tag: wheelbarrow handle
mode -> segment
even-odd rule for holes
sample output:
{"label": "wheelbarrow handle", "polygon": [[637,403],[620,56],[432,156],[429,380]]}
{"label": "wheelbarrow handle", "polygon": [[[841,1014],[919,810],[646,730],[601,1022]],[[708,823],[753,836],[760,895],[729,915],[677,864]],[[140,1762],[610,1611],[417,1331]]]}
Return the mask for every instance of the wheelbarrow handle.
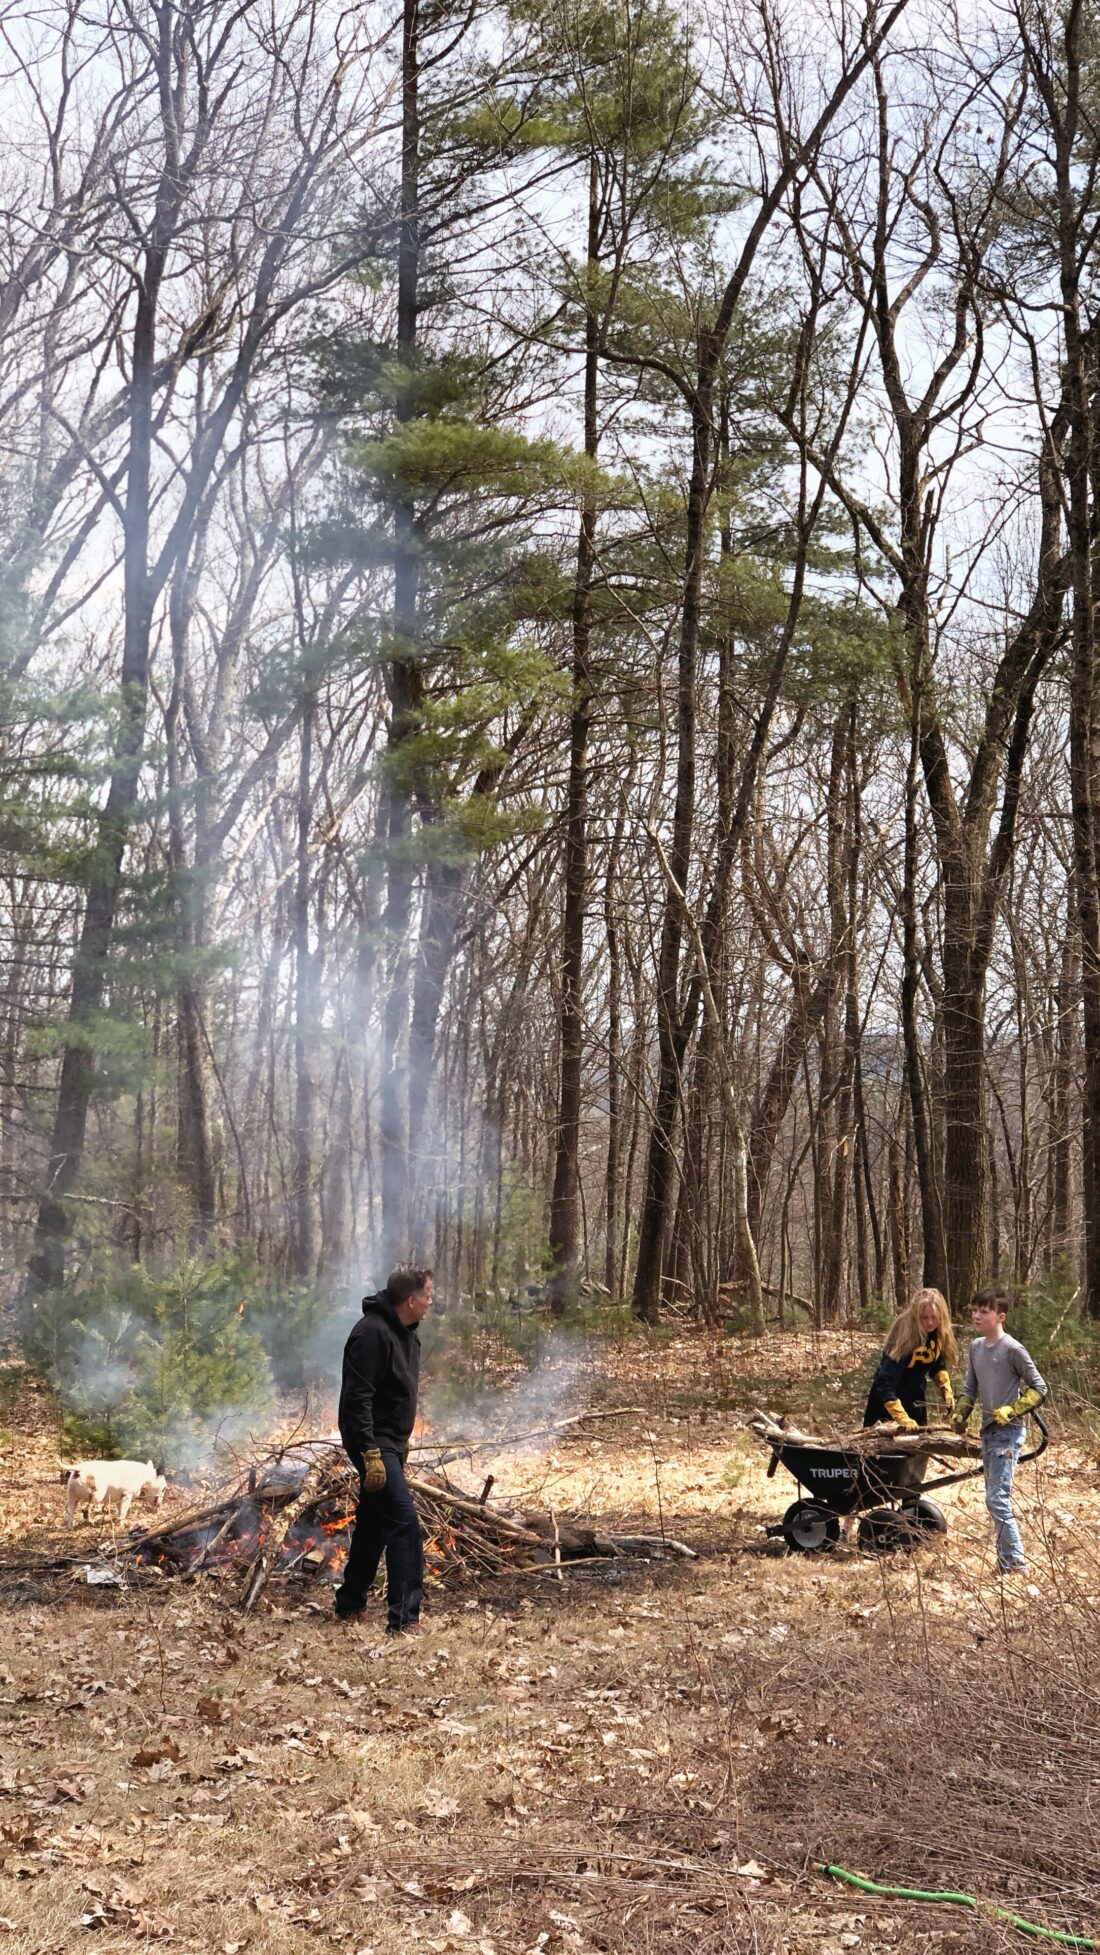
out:
{"label": "wheelbarrow handle", "polygon": [[[984,1464],[980,1462],[971,1468],[923,1482],[920,1491],[925,1494],[981,1476],[984,1471]],[[1020,1454],[1018,1463],[1038,1458],[1048,1448],[1049,1436],[1047,1425],[1036,1409],[1030,1413],[1039,1429],[1039,1443],[1029,1451]]]}
{"label": "wheelbarrow handle", "polygon": [[1049,1443],[1049,1434],[1047,1425],[1037,1409],[1033,1409],[1030,1414],[1039,1430],[1040,1435],[1039,1442],[1035,1447],[1028,1451],[1022,1452],[1019,1457],[1020,1463],[1037,1458],[1046,1450]]}

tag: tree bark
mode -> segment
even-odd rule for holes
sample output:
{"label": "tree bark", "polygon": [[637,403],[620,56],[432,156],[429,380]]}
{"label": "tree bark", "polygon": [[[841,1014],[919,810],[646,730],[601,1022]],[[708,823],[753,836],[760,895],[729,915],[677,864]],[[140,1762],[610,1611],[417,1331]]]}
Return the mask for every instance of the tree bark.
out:
{"label": "tree bark", "polygon": [[920,956],[917,919],[917,827],[916,812],[917,736],[914,728],[907,773],[905,800],[905,836],[902,905],[903,962],[901,992],[901,1011],[906,1080],[922,1226],[923,1282],[947,1292],[947,1272],[941,1204],[929,1115],[923,1045],[919,1025]]}
{"label": "tree bark", "polygon": [[1072,631],[1069,699],[1071,805],[1083,1023],[1082,1135],[1084,1238],[1084,1303],[1090,1317],[1100,1320],[1100,667],[1096,631],[1098,566],[1095,545],[1095,515],[1097,495],[1096,350],[1097,325],[1082,317],[1082,226],[1092,223],[1079,199],[1078,137],[1082,134],[1082,36],[1086,31],[1081,6],[1071,5],[1062,18],[1061,74],[1056,73],[1053,44],[1028,42],[1031,69],[1047,111],[1054,148],[1062,328],[1064,337],[1063,392],[1068,424],[1063,460],[1068,496],[1067,524],[1072,583]]}
{"label": "tree bark", "polygon": [[294,1099],[291,1132],[291,1193],[290,1266],[295,1276],[304,1281],[313,1280],[317,1264],[314,1140],[316,1086],[314,1074],[315,1048],[320,1002],[320,946],[315,953],[310,947],[310,902],[311,888],[310,835],[313,802],[312,779],[313,747],[316,704],[314,687],[308,686],[301,718],[296,814],[295,883],[292,910],[292,936],[295,974],[293,1011]]}
{"label": "tree bark", "polygon": [[[410,855],[411,813],[408,748],[417,731],[423,695],[423,673],[417,655],[419,573],[415,534],[415,510],[412,494],[399,492],[392,498],[393,550],[393,633],[395,654],[386,671],[391,713],[387,745],[383,830],[388,871],[383,927],[386,958],[380,1072],[380,1133],[382,1216],[381,1263],[386,1269],[408,1254],[409,1218],[408,1080],[405,1041],[409,1010],[409,968],[408,941],[416,879]],[[419,208],[420,144],[419,79],[419,0],[404,0],[402,58],[402,134],[397,312],[397,359],[411,383],[416,358],[421,246]],[[400,393],[396,419],[404,424],[414,416],[410,392]]]}
{"label": "tree bark", "polygon": [[65,1201],[80,1173],[95,1075],[94,1027],[105,998],[110,955],[122,885],[122,866],[144,753],[153,598],[149,569],[150,492],[157,316],[176,190],[166,171],[159,186],[157,219],[143,262],[132,334],[128,453],[123,531],[123,592],[124,626],[119,706],[107,798],[100,815],[87,875],[85,910],[73,970],[65,1044],[43,1194],[39,1204],[31,1277],[52,1288],[63,1282],[69,1219]]}
{"label": "tree bark", "polygon": [[[669,894],[664,907],[657,971],[658,1074],[640,1225],[633,1307],[636,1317],[653,1324],[658,1319],[671,1200],[675,1182],[672,1150],[686,1037],[680,1013],[679,982],[682,935],[681,905]],[[670,865],[676,883],[686,894],[690,873],[695,791],[696,670],[709,486],[714,350],[704,346],[700,363],[700,378],[692,414],[692,463],[686,510],[687,528],[677,675],[677,760]]]}
{"label": "tree bark", "polygon": [[608,961],[607,1028],[607,1146],[605,1169],[605,1234],[604,1285],[611,1299],[616,1299],[618,1288],[621,1185],[621,1159],[623,1132],[622,1051],[622,978],[618,899],[618,868],[625,821],[620,808],[608,853],[604,882],[604,914]]}
{"label": "tree bark", "polygon": [[[589,475],[582,499],[572,599],[572,698],[569,764],[565,817],[562,931],[562,984],[558,1035],[560,1067],[554,1177],[549,1219],[549,1243],[552,1260],[549,1293],[552,1311],[559,1315],[575,1287],[577,1275],[583,1044],[583,966],[588,874],[588,747],[592,713],[591,638],[591,588],[595,559],[597,510]],[[589,160],[583,410],[584,455],[593,471],[598,455],[599,320],[594,287],[599,268],[603,217],[598,162],[594,153]]]}

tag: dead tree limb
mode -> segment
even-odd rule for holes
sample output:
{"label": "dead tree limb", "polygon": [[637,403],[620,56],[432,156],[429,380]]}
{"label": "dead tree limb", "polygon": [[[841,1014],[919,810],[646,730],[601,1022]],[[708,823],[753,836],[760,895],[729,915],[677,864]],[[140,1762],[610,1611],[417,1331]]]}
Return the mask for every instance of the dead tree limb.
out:
{"label": "dead tree limb", "polygon": [[253,1610],[279,1557],[280,1550],[287,1533],[297,1518],[314,1500],[325,1472],[325,1462],[319,1461],[308,1470],[297,1495],[273,1521],[266,1537],[247,1572],[241,1604],[241,1614],[248,1614]]}
{"label": "dead tree limb", "polygon": [[470,1517],[518,1541],[530,1546],[545,1549],[546,1541],[532,1530],[486,1506],[481,1506],[476,1500],[460,1497],[431,1482],[409,1475],[407,1481],[410,1490],[435,1504]]}

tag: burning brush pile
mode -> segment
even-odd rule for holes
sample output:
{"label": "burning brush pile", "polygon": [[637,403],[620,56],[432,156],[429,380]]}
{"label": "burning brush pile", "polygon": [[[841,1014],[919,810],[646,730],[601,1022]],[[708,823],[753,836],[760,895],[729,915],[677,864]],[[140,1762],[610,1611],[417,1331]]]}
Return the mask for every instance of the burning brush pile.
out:
{"label": "burning brush pile", "polygon": [[[334,1579],[346,1558],[359,1484],[341,1448],[309,1442],[290,1447],[248,1473],[218,1501],[117,1543],[117,1561],[133,1569],[187,1577],[241,1575],[241,1609],[251,1612],[272,1575]],[[690,1547],[662,1536],[613,1536],[561,1519],[553,1512],[515,1515],[489,1503],[490,1475],[478,1497],[456,1489],[442,1471],[408,1478],[425,1532],[427,1580],[437,1583],[546,1568],[562,1571],[568,1564],[626,1557],[693,1556]]]}

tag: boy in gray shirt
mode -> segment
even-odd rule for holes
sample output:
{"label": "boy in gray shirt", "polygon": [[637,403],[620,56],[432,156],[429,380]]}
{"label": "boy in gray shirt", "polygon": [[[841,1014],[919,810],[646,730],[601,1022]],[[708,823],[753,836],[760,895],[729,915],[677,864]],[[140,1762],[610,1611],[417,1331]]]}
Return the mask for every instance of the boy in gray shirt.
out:
{"label": "boy in gray shirt", "polygon": [[982,1413],[981,1437],[987,1508],[994,1522],[998,1570],[1005,1574],[1025,1569],[1023,1546],[1010,1501],[1014,1471],[1023,1444],[1026,1415],[1047,1397],[1047,1386],[1026,1348],[1003,1329],[1006,1310],[1005,1292],[991,1289],[977,1293],[970,1308],[977,1335],[970,1344],[967,1374],[962,1395],[958,1399],[953,1422],[957,1430],[964,1431],[976,1401],[980,1398]]}

